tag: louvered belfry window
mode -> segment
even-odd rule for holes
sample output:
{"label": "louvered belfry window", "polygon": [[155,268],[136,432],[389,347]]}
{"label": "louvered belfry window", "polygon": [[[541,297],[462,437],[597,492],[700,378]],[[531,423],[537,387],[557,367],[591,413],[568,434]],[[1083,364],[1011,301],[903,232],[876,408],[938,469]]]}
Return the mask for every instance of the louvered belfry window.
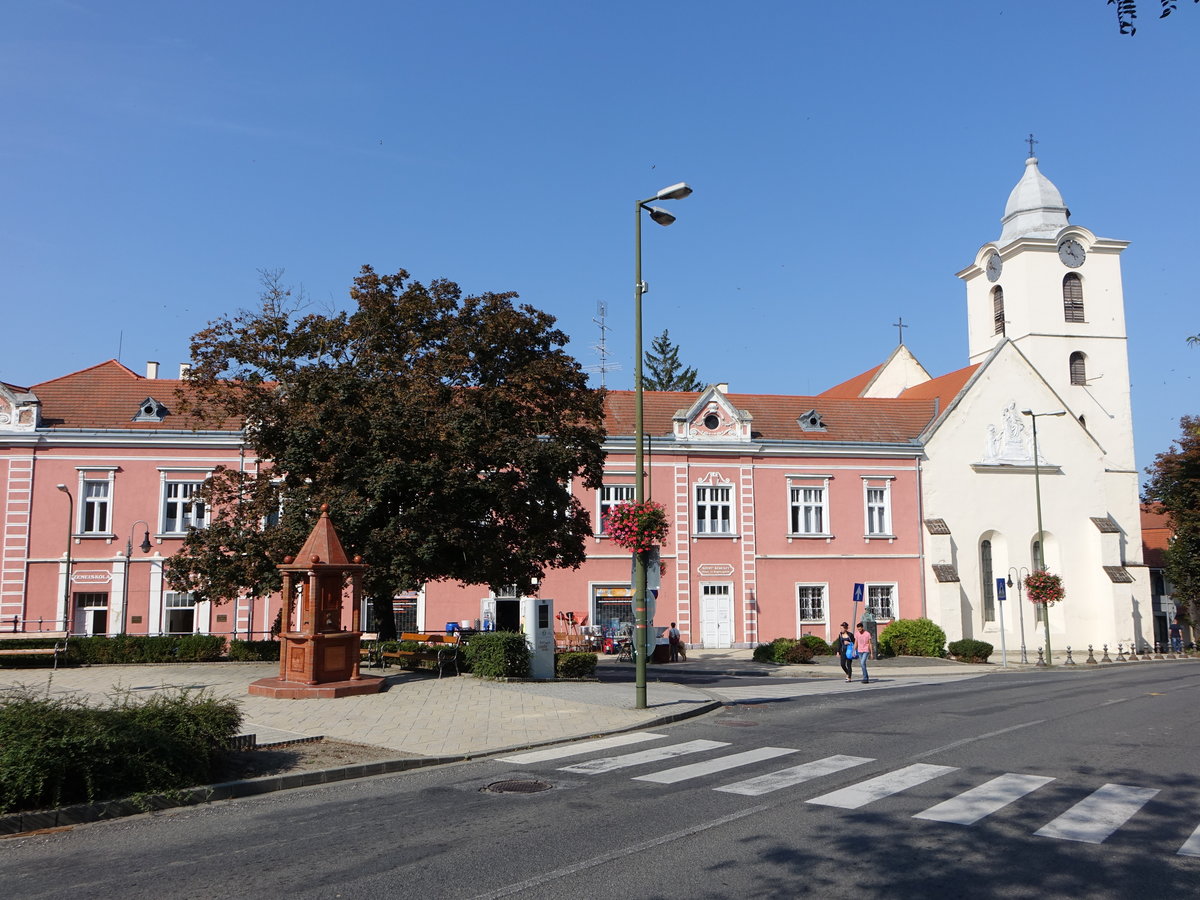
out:
{"label": "louvered belfry window", "polygon": [[1004,335],[1005,331],[1004,298],[1002,287],[997,286],[993,290],[992,294],[993,298],[994,322],[994,334]]}
{"label": "louvered belfry window", "polygon": [[1063,280],[1064,319],[1068,322],[1084,322],[1084,311],[1082,281],[1079,275],[1075,273],[1068,273]]}
{"label": "louvered belfry window", "polygon": [[1087,385],[1085,355],[1081,352],[1076,351],[1071,354],[1069,358],[1070,384],[1075,385]]}

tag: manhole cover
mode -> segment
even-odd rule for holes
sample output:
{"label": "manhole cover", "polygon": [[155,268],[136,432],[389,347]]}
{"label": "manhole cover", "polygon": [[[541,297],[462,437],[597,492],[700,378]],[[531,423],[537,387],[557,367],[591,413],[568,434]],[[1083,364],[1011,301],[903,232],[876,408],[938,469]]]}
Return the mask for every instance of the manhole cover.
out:
{"label": "manhole cover", "polygon": [[744,720],[717,720],[717,724],[730,727],[753,727],[758,725],[760,723]]}
{"label": "manhole cover", "polygon": [[536,780],[507,780],[493,783],[481,789],[486,792],[499,793],[534,793],[548,790],[553,786],[549,783]]}

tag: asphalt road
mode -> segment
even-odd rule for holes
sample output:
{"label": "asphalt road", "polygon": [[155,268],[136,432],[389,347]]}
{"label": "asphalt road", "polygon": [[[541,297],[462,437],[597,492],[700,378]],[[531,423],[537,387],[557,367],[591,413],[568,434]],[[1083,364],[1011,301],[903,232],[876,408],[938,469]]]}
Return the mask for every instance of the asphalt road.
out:
{"label": "asphalt road", "polygon": [[[1200,780],[1194,772],[1200,725],[1195,698],[1200,666],[1183,662],[1066,671],[1003,673],[966,681],[876,691],[856,683],[840,693],[740,706],[654,731],[621,748],[575,744],[533,757],[518,755],[167,812],[0,842],[0,890],[10,897],[189,897],[390,898],[763,897],[1012,898],[1196,896],[1200,866],[1200,839]],[[491,793],[483,789],[503,780],[551,785],[539,793]]]}

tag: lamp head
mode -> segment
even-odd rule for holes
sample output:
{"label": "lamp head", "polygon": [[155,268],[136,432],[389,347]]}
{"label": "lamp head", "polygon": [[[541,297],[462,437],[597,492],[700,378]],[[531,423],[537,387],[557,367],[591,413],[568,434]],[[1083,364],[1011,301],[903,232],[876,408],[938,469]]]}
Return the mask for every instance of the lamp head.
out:
{"label": "lamp head", "polygon": [[139,549],[144,553],[149,553],[152,548],[148,530],[144,533],[144,538],[142,542],[139,546]]}
{"label": "lamp head", "polygon": [[1032,416],[1034,415],[1031,409],[1021,409],[1021,414],[1025,416]]}
{"label": "lamp head", "polygon": [[656,195],[656,199],[663,200],[674,200],[686,198],[694,192],[687,183],[681,182],[659,190]]}
{"label": "lamp head", "polygon": [[56,487],[59,491],[61,491],[65,493],[69,493],[67,486],[64,484],[57,484]]}
{"label": "lamp head", "polygon": [[657,207],[646,207],[652,220],[656,223],[664,227],[672,224],[676,221],[676,217],[665,210]]}

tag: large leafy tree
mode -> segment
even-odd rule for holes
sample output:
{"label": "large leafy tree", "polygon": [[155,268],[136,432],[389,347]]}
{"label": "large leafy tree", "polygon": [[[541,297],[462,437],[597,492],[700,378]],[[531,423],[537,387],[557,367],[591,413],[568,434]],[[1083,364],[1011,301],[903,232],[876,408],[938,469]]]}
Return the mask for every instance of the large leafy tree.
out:
{"label": "large leafy tree", "polygon": [[247,451],[263,464],[217,471],[202,492],[212,508],[210,527],[192,531],[167,567],[172,586],[220,603],[244,592],[262,594],[278,586],[275,564],[300,547],[322,503],[326,504],[348,554],[361,554],[369,565],[364,588],[378,598],[439,578],[528,590],[548,567],[576,567],[585,559],[585,540],[591,533],[588,513],[567,491],[572,479],[596,488],[602,478],[602,393],[588,388],[585,372],[563,349],[567,339],[552,317],[527,305],[515,305],[513,292],[463,296],[456,283],[439,279],[422,285],[403,271],[383,276],[364,266],[350,291],[354,311],[323,315],[304,313],[304,302],[280,283],[278,272],[265,274],[260,308],[217,320],[192,338],[193,367],[181,403],[201,417],[243,424]]}
{"label": "large leafy tree", "polygon": [[651,349],[644,353],[645,371],[643,375],[643,389],[653,391],[698,391],[703,389],[695,368],[683,366],[679,359],[679,347],[670,340],[668,329],[664,331],[652,341]]}
{"label": "large leafy tree", "polygon": [[1157,502],[1166,510],[1173,532],[1173,537],[1165,553],[1165,575],[1172,584],[1175,602],[1185,610],[1192,625],[1200,624],[1200,417],[1185,416],[1181,420],[1181,437],[1175,441],[1170,449],[1156,455],[1154,463],[1146,471],[1151,476],[1144,488],[1144,499]]}
{"label": "large leafy tree", "polygon": [[[1139,0],[1107,0],[1107,4],[1115,7],[1117,16],[1120,33],[1132,35],[1136,33],[1135,21],[1138,13],[1137,4]],[[1159,12],[1159,18],[1166,18],[1177,10],[1179,0],[1158,0]],[[1200,3],[1200,0],[1193,0],[1194,3]]]}

